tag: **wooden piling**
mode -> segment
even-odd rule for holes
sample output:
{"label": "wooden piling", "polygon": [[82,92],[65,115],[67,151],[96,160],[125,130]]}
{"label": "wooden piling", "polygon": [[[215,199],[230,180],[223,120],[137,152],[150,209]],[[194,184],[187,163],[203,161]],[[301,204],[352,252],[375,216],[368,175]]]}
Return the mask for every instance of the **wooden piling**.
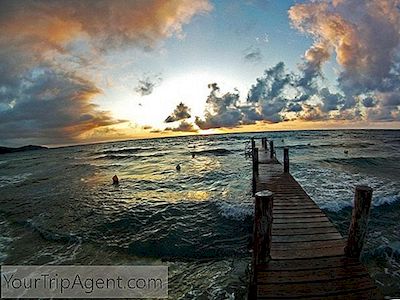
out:
{"label": "wooden piling", "polygon": [[367,186],[356,186],[354,200],[354,207],[352,213],[352,221],[350,226],[349,233],[347,241],[347,245],[345,247],[345,252],[346,256],[353,258],[359,258],[363,247],[364,241],[367,231],[368,224],[368,220],[372,199],[372,195],[373,189]]}
{"label": "wooden piling", "polygon": [[255,147],[255,141],[253,136],[251,139],[251,148],[253,154],[253,150]]}
{"label": "wooden piling", "polygon": [[284,147],[284,173],[289,173],[289,149],[288,147]]}
{"label": "wooden piling", "polygon": [[270,158],[273,159],[274,157],[274,145],[273,141],[271,141],[269,142],[270,146]]}
{"label": "wooden piling", "polygon": [[252,156],[253,160],[252,159],[253,165],[253,173],[258,174],[259,168],[259,152],[257,147],[255,148],[253,148]]}
{"label": "wooden piling", "polygon": [[267,139],[268,138],[264,137],[262,139],[262,145],[265,151],[267,150]]}
{"label": "wooden piling", "polygon": [[272,234],[273,210],[273,193],[268,190],[263,190],[255,194],[255,210],[254,221],[253,234],[254,238],[253,251],[253,261],[255,265],[260,264],[267,263],[271,258]]}
{"label": "wooden piling", "polygon": [[256,192],[256,188],[257,176],[259,172],[259,157],[258,148],[254,147],[252,151],[252,195],[254,196]]}

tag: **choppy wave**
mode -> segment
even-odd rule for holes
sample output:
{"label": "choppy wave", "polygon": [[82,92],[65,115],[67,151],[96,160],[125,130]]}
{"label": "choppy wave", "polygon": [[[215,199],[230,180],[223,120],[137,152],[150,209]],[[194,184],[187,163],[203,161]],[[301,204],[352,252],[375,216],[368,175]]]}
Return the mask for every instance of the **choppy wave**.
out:
{"label": "choppy wave", "polygon": [[110,154],[106,155],[101,155],[94,158],[97,160],[104,159],[113,160],[117,160],[134,159],[138,157],[139,156],[133,155],[115,155]]}
{"label": "choppy wave", "polygon": [[0,217],[0,265],[4,262],[8,255],[8,249],[13,240],[10,235],[10,232],[8,224],[6,220],[1,216]]}
{"label": "choppy wave", "polygon": [[215,149],[210,149],[195,151],[193,151],[191,152],[197,155],[209,155],[222,156],[231,154],[234,153],[230,150],[222,148],[219,148]]}
{"label": "choppy wave", "polygon": [[32,174],[33,173],[21,173],[23,174],[4,176],[0,176],[0,188],[6,186],[15,184],[20,183],[28,179]]}
{"label": "choppy wave", "polygon": [[282,148],[287,146],[290,149],[298,150],[313,149],[322,149],[327,148],[331,149],[340,148],[352,149],[367,148],[376,145],[375,143],[367,142],[361,142],[359,143],[337,143],[319,144],[315,144],[311,143],[305,144],[283,145],[278,145],[274,148]]}
{"label": "choppy wave", "polygon": [[[158,140],[130,141],[83,146],[79,148],[64,148],[46,153],[46,158],[40,155],[15,157],[7,164],[0,167],[0,191],[6,191],[7,195],[0,198],[1,208],[13,228],[20,226],[11,233],[16,235],[11,248],[1,248],[7,241],[0,221],[0,257],[15,246],[26,245],[33,253],[17,252],[9,255],[7,263],[34,262],[83,264],[100,263],[123,263],[120,257],[125,254],[128,261],[137,263],[138,259],[158,262],[163,260],[179,267],[188,266],[174,280],[172,296],[181,289],[188,299],[199,295],[210,296],[212,291],[214,299],[226,299],[217,295],[238,295],[224,285],[230,276],[237,276],[231,265],[249,258],[248,247],[252,230],[253,200],[251,196],[251,161],[240,157],[244,151],[244,141],[248,141],[250,136],[268,136],[261,133],[205,137],[201,136]],[[394,134],[391,145],[385,145],[383,140],[391,138],[390,134],[371,137],[369,131],[357,136],[353,133],[335,132],[289,133],[268,133],[269,138],[275,139],[277,149],[286,144],[299,151],[291,151],[291,172],[312,198],[346,234],[350,220],[355,186],[359,184],[370,185],[374,190],[369,231],[375,244],[368,248],[373,262],[383,256],[398,260],[398,246],[392,243],[398,235],[397,216],[400,208],[399,173],[399,157],[395,148],[400,132]],[[32,172],[22,184],[9,185],[24,179],[17,177],[14,182],[9,175]],[[121,180],[120,187],[112,186],[110,178],[117,173]],[[181,173],[174,170],[178,161],[182,167]],[[5,177],[9,187],[1,188]],[[78,257],[73,256],[75,249],[80,249]],[[224,271],[220,271],[220,265],[226,263]],[[343,155],[344,149],[349,149],[349,155]],[[191,152],[200,158],[191,159]],[[376,153],[382,157],[371,157]],[[398,273],[400,268],[392,267]]]}
{"label": "choppy wave", "polygon": [[72,233],[63,233],[57,232],[53,230],[47,229],[42,226],[41,226],[31,219],[27,219],[25,223],[25,226],[38,233],[42,238],[46,240],[51,241],[66,243],[80,243],[82,240],[82,238]]}
{"label": "choppy wave", "polygon": [[220,214],[224,217],[230,219],[241,221],[242,221],[248,217],[252,217],[254,210],[254,206],[252,201],[247,203],[228,202],[226,201],[220,201],[216,203],[219,208],[220,212]]}
{"label": "choppy wave", "polygon": [[[400,200],[400,193],[397,181],[390,179],[377,177],[369,173],[353,173],[347,170],[340,170],[329,168],[323,168],[306,164],[294,167],[293,174],[298,181],[315,202],[324,210],[335,212],[351,207],[354,195],[354,188],[358,185],[367,185],[373,188],[373,207],[392,205],[396,203]],[[329,159],[335,161],[341,159]]]}
{"label": "choppy wave", "polygon": [[110,149],[104,150],[99,153],[104,154],[134,154],[139,152],[148,151],[156,151],[160,150],[154,147],[134,147],[132,148],[113,149]]}
{"label": "choppy wave", "polygon": [[320,161],[331,166],[336,166],[345,168],[352,171],[360,171],[365,173],[369,172],[372,174],[383,176],[390,176],[398,179],[398,175],[400,172],[400,164],[399,166],[400,157],[393,156],[389,157],[360,157],[338,158],[327,158]]}

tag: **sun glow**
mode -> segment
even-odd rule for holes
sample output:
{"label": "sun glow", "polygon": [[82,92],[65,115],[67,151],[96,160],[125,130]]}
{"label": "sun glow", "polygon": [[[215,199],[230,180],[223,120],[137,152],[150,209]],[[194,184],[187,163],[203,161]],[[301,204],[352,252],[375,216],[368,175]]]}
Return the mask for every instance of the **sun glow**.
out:
{"label": "sun glow", "polygon": [[[239,81],[228,77],[208,72],[195,72],[182,74],[163,80],[161,84],[155,88],[152,94],[145,96],[138,95],[135,91],[124,88],[113,89],[105,93],[105,98],[112,98],[110,102],[114,104],[108,107],[116,118],[125,119],[133,122],[139,126],[150,126],[154,129],[158,129],[162,130],[167,127],[174,127],[174,124],[166,124],[164,121],[173,111],[178,104],[182,102],[190,108],[191,118],[186,121],[190,122],[194,122],[196,116],[203,117],[207,98],[210,92],[207,84],[217,82],[223,92],[233,91],[236,88],[240,90],[244,90]],[[211,130],[207,130],[204,134],[209,134]]]}

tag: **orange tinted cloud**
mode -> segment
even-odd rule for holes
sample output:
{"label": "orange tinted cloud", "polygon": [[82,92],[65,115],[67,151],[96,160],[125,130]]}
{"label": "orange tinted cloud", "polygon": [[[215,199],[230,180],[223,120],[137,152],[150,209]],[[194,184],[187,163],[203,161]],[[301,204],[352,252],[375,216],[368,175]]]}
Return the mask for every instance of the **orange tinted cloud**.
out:
{"label": "orange tinted cloud", "polygon": [[[307,52],[305,56],[306,60],[311,60],[321,57],[320,62],[324,62],[334,53],[338,63],[342,68],[339,73],[338,80],[339,85],[346,97],[345,109],[354,109],[362,98],[373,97],[378,104],[373,108],[366,106],[366,110],[382,108],[385,112],[386,120],[397,120],[399,113],[398,106],[400,102],[391,101],[389,106],[383,100],[382,94],[394,95],[400,100],[400,58],[399,54],[400,44],[400,0],[371,0],[367,1],[351,0],[326,0],[322,1],[310,1],[306,3],[294,5],[289,11],[289,16],[294,27],[303,32],[310,35],[314,40],[313,46]],[[316,49],[330,56],[310,56],[310,52]],[[373,116],[367,112],[366,116]]]}
{"label": "orange tinted cloud", "polygon": [[131,44],[138,44],[144,46],[149,46],[163,38],[182,33],[183,24],[188,23],[195,14],[211,10],[211,6],[207,0],[137,0],[133,1],[129,0],[85,0],[55,1],[51,0],[34,1],[30,0],[20,1],[6,1],[1,2],[0,31],[3,37],[35,40],[39,42],[46,42],[50,45],[62,47],[76,38],[88,38],[97,46],[105,50]]}
{"label": "orange tinted cloud", "polygon": [[103,111],[93,103],[93,98],[102,92],[86,73],[84,68],[96,65],[103,54],[126,47],[152,48],[158,42],[173,35],[183,35],[182,26],[190,21],[194,15],[212,10],[208,0],[71,0],[67,1],[47,0],[1,0],[0,5],[0,139],[9,141],[25,139],[31,142],[64,144],[78,141],[83,137],[98,138],[101,133],[119,137],[114,126],[124,121],[115,119],[109,112]]}

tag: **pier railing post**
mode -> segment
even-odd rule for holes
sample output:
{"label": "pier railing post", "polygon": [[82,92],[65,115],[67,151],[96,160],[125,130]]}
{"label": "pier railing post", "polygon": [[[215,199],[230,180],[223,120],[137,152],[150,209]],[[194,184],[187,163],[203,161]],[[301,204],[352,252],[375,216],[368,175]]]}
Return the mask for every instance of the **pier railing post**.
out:
{"label": "pier railing post", "polygon": [[254,223],[253,234],[254,238],[253,255],[253,263],[254,267],[258,264],[267,263],[271,258],[270,254],[272,242],[272,233],[273,211],[273,192],[266,190],[255,193],[255,206]]}
{"label": "pier railing post", "polygon": [[273,159],[274,155],[274,145],[273,141],[271,141],[269,142],[270,146],[270,158]]}
{"label": "pier railing post", "polygon": [[256,192],[256,186],[257,176],[259,172],[259,157],[258,148],[253,148],[252,153],[252,195],[254,196]]}
{"label": "pier railing post", "polygon": [[352,213],[352,219],[350,227],[347,241],[347,245],[345,247],[345,254],[349,257],[355,258],[359,258],[363,247],[364,241],[366,235],[368,224],[368,220],[371,204],[372,199],[372,195],[373,189],[367,186],[356,186],[354,200],[354,207]]}
{"label": "pier railing post", "polygon": [[259,154],[258,149],[257,147],[253,149],[252,155],[253,161],[252,159],[253,165],[253,172],[256,174],[258,174],[259,170]]}
{"label": "pier railing post", "polygon": [[289,173],[289,149],[288,147],[284,147],[284,173]]}
{"label": "pier railing post", "polygon": [[263,137],[262,140],[262,148],[265,150],[267,147],[267,142],[265,137]]}

